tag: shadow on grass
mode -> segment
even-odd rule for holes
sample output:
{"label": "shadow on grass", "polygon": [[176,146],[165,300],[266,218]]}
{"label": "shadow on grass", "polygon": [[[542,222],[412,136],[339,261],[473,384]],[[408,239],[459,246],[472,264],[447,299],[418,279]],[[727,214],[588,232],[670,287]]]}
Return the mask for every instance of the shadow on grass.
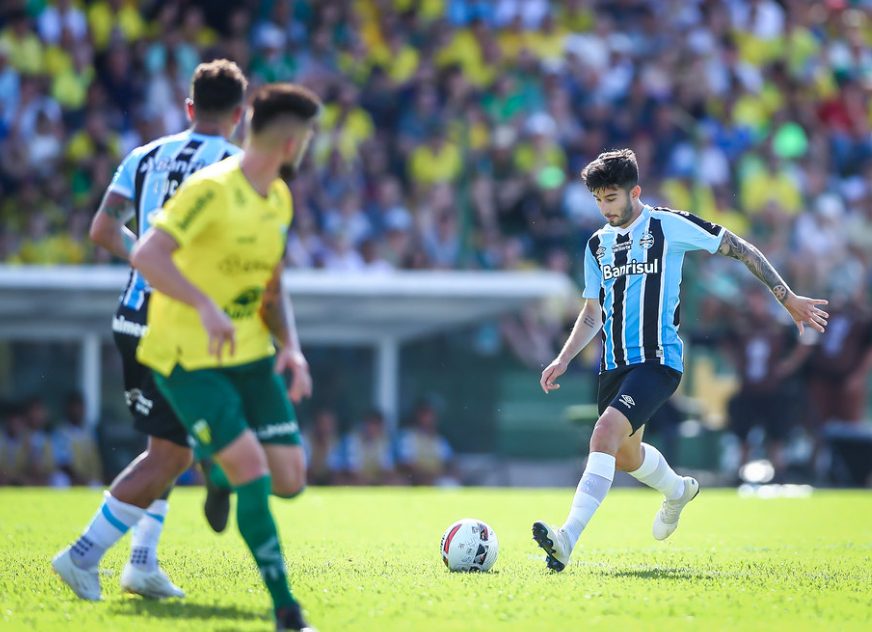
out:
{"label": "shadow on grass", "polygon": [[711,580],[724,579],[729,574],[718,571],[705,571],[683,568],[639,568],[635,569],[626,569],[602,570],[600,574],[613,577],[629,577],[641,579],[670,580]]}
{"label": "shadow on grass", "polygon": [[266,614],[230,605],[202,604],[179,601],[165,602],[143,599],[129,599],[113,605],[113,614],[134,616],[143,615],[160,618],[193,619],[209,620],[214,619],[226,619],[249,620],[258,619],[269,620]]}

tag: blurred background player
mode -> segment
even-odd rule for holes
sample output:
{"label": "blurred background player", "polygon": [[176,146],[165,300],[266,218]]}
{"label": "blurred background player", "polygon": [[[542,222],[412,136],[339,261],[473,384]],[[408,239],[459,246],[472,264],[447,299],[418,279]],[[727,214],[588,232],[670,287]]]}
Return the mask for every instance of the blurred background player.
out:
{"label": "blurred background player", "polygon": [[[136,429],[148,436],[148,448],[117,476],[106,493],[104,502],[80,538],[53,559],[54,569],[81,599],[102,599],[97,566],[104,553],[133,526],[130,558],[121,575],[122,589],[151,598],[184,597],[184,593],[174,585],[158,566],[157,547],[168,509],[168,495],[176,478],[190,466],[192,458],[185,429],[154,384],[151,371],[136,360],[136,348],[145,331],[152,289],[140,273],[132,269],[113,321],[114,340],[122,358],[125,395]],[[137,235],[143,235],[150,226],[150,214],[167,202],[186,178],[197,170],[235,154],[240,150],[229,141],[242,116],[247,81],[235,62],[216,60],[196,67],[185,109],[192,128],[177,135],[163,137],[133,150],[120,164],[92,222],[90,233],[93,240],[119,258],[128,261]],[[125,226],[135,217],[137,234]]]}
{"label": "blurred background player", "polygon": [[256,562],[272,600],[278,630],[306,628],[300,606],[291,595],[281,545],[269,505],[270,491],[282,496],[298,495],[305,483],[305,461],[296,415],[281,375],[288,369],[294,373],[289,394],[296,401],[312,393],[308,365],[301,351],[292,309],[282,286],[283,258],[293,212],[290,191],[282,178],[291,179],[305,155],[321,105],[319,99],[307,89],[293,84],[271,84],[258,89],[249,112],[245,147],[241,155],[203,169],[189,179],[155,216],[152,226],[133,252],[132,261],[155,289],[146,332],[136,353],[139,360],[153,370],[155,382],[187,429],[198,452],[216,459],[237,495],[237,526]]}
{"label": "blurred background player", "polygon": [[766,456],[773,466],[775,479],[781,481],[785,473],[784,444],[793,428],[798,427],[801,419],[803,397],[792,390],[793,378],[804,365],[812,348],[802,340],[796,340],[791,331],[775,319],[769,308],[770,298],[762,287],[755,285],[744,290],[748,310],[737,314],[734,329],[725,336],[725,345],[740,377],[740,390],[728,401],[729,427],[741,442],[740,465],[748,464],[751,451],[749,435],[754,428],[761,428],[764,434]]}
{"label": "blurred background player", "polygon": [[554,381],[565,372],[569,362],[603,329],[603,340],[598,393],[598,418],[590,442],[590,453],[566,522],[558,530],[541,521],[533,523],[533,538],[546,553],[549,569],[563,571],[581,534],[610,489],[616,468],[664,494],[665,500],[653,523],[653,536],[660,541],[668,537],[676,530],[682,509],[697,495],[700,486],[694,478],[678,476],[655,447],[641,442],[646,422],[677,389],[683,370],[683,344],[679,336],[679,289],[685,252],[704,250],[738,259],[769,288],[793,319],[802,334],[804,322],[823,333],[828,315],[816,306],[827,301],[796,296],[757,248],[723,228],[686,212],[645,205],[640,200],[639,172],[635,154],[629,148],[602,153],[582,170],[581,177],[608,223],[591,237],[585,249],[585,304],[559,356],[541,373],[540,384],[545,394],[560,387]]}

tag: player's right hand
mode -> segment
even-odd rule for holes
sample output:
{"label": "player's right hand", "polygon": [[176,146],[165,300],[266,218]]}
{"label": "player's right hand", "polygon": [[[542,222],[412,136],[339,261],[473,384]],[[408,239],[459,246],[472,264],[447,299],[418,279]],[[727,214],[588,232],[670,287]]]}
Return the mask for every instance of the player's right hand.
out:
{"label": "player's right hand", "polygon": [[567,364],[558,358],[551,362],[543,371],[540,378],[540,385],[546,394],[551,391],[559,389],[560,385],[555,382],[567,369]]}
{"label": "player's right hand", "polygon": [[220,363],[223,350],[225,345],[229,345],[229,355],[233,356],[235,352],[235,329],[232,321],[229,316],[218,308],[215,304],[210,301],[199,312],[202,324],[208,335],[208,351],[210,355],[215,355]]}

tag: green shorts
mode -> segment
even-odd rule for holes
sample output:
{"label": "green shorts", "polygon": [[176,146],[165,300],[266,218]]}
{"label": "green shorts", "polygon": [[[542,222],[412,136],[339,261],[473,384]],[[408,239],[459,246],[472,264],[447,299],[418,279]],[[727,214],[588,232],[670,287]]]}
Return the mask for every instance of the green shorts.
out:
{"label": "green shorts", "polygon": [[168,377],[153,371],[156,385],[188,432],[189,439],[198,457],[207,457],[221,451],[248,429],[254,432],[262,444],[301,445],[301,440],[295,411],[288,398],[282,377],[274,372],[274,357],[269,357],[239,366],[200,369],[189,371],[177,365]]}

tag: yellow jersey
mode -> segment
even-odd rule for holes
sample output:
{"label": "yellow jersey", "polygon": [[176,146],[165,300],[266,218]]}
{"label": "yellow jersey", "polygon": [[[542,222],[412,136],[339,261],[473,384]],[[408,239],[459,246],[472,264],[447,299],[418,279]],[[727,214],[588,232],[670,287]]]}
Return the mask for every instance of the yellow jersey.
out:
{"label": "yellow jersey", "polygon": [[265,287],[283,256],[287,231],[292,218],[292,199],[287,185],[280,179],[274,180],[266,198],[255,191],[240,169],[240,156],[234,156],[209,166],[190,176],[167,203],[152,216],[151,225],[170,234],[180,246],[173,254],[174,263],[185,277],[213,300],[233,321],[235,329],[235,354],[229,357],[226,347],[220,361],[208,352],[208,336],[195,309],[156,290],[152,291],[148,312],[148,325],[137,351],[138,361],[165,375],[169,375],[177,363],[187,370],[244,364],[272,355],[275,351],[269,331],[259,314]]}

